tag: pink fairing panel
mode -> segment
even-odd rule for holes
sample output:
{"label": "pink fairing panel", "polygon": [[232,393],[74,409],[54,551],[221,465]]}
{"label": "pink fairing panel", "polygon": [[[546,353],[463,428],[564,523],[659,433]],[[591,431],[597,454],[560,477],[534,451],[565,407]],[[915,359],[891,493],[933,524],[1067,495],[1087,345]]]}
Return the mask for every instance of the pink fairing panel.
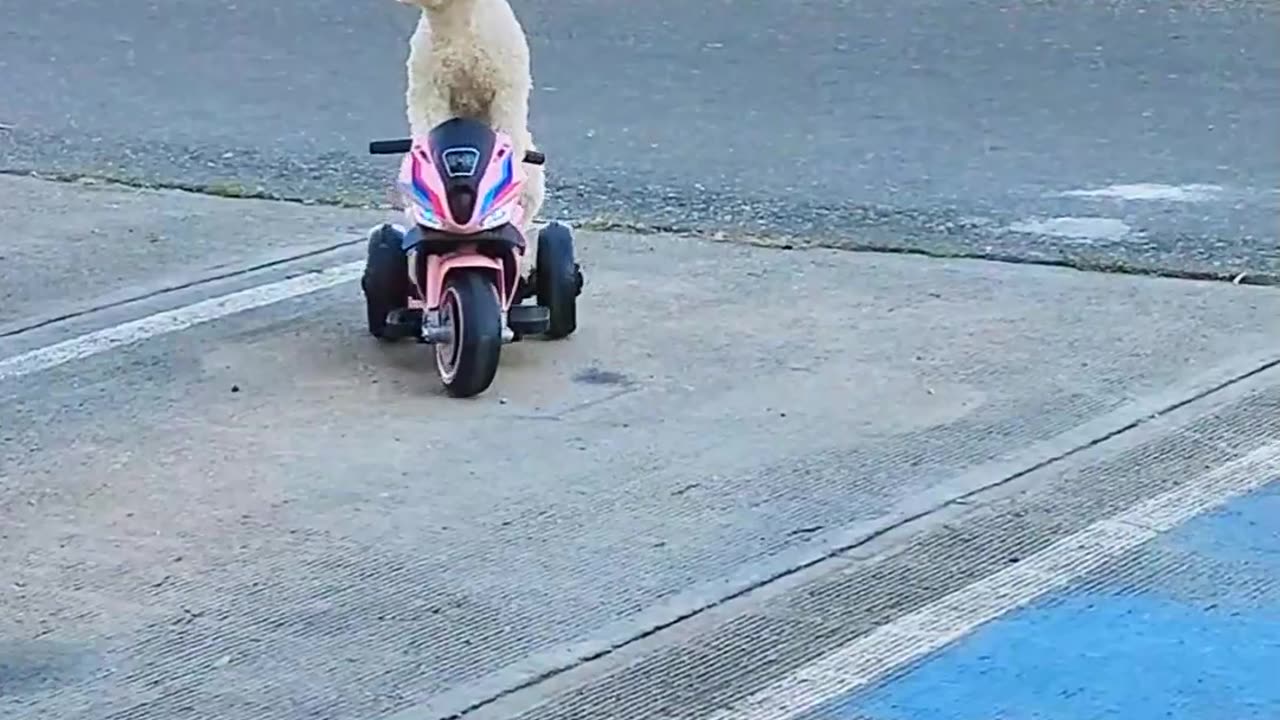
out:
{"label": "pink fairing panel", "polygon": [[453,234],[473,234],[507,223],[520,227],[523,220],[523,209],[519,203],[520,190],[526,178],[522,160],[514,157],[514,150],[510,137],[497,132],[493,150],[476,184],[477,193],[471,218],[453,218],[447,202],[444,178],[432,162],[432,153],[426,136],[414,137],[411,149],[401,161],[398,183],[408,217],[414,223]]}
{"label": "pink fairing panel", "polygon": [[504,309],[509,309],[511,298],[502,279],[505,275],[504,261],[467,250],[441,255],[431,254],[426,259],[426,289],[424,301],[425,307],[433,310],[439,307],[444,283],[449,273],[462,268],[482,268],[489,269],[496,273],[495,288],[499,294],[500,303]]}

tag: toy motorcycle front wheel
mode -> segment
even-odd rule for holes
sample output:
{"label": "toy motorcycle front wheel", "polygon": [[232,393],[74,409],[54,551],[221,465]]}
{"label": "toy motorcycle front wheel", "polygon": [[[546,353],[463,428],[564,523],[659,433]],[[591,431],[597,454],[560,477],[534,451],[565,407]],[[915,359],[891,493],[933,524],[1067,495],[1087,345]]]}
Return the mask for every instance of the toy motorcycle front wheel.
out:
{"label": "toy motorcycle front wheel", "polygon": [[451,272],[444,284],[441,297],[440,318],[441,329],[447,331],[447,341],[434,344],[437,369],[447,393],[453,397],[470,397],[480,394],[489,387],[495,377],[499,362],[502,343],[501,309],[496,289],[491,278],[484,272],[468,270]]}

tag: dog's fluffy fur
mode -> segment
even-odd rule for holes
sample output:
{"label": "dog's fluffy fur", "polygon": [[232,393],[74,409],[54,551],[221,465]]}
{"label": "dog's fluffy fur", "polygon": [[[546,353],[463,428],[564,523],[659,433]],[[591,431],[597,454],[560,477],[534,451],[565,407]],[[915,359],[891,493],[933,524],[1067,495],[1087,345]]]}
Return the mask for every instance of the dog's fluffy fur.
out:
{"label": "dog's fluffy fur", "polygon": [[[459,116],[480,119],[512,137],[516,158],[535,148],[528,124],[529,97],[532,87],[529,50],[525,33],[507,0],[398,0],[422,11],[410,44],[406,100],[408,121],[413,134],[424,134],[444,120]],[[526,215],[523,229],[529,244],[524,271],[530,271],[536,251],[536,238],[531,231],[531,222],[542,206],[544,195],[544,175],[541,166],[524,164],[527,177],[521,197]]]}

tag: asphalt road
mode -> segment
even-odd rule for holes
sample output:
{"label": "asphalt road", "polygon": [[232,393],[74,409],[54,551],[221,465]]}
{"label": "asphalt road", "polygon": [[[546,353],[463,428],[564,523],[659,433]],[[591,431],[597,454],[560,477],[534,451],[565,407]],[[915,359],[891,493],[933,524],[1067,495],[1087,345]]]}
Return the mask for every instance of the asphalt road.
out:
{"label": "asphalt road", "polygon": [[[518,0],[515,4],[531,35],[538,89],[533,100],[535,131],[552,158],[550,212],[559,216],[642,226],[770,235],[846,247],[878,247],[1186,273],[1276,279],[1280,196],[1280,15],[1274,2],[1165,0],[1050,2],[974,0],[909,0],[894,3],[577,0]],[[0,169],[73,173],[345,202],[383,201],[391,165],[360,154],[367,139],[402,133],[403,58],[414,11],[389,0],[241,3],[183,0],[163,4],[0,0],[0,156]],[[1066,195],[1099,190],[1105,196]]]}

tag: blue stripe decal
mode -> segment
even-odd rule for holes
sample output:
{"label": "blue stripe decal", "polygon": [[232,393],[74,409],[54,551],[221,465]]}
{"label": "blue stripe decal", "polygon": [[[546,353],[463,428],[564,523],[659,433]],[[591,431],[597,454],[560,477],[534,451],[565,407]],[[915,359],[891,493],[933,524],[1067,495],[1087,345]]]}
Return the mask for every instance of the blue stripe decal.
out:
{"label": "blue stripe decal", "polygon": [[483,217],[489,210],[494,200],[499,193],[510,184],[513,175],[512,168],[512,156],[509,152],[502,167],[503,173],[498,184],[495,185],[486,195],[481,205],[480,216]]}

